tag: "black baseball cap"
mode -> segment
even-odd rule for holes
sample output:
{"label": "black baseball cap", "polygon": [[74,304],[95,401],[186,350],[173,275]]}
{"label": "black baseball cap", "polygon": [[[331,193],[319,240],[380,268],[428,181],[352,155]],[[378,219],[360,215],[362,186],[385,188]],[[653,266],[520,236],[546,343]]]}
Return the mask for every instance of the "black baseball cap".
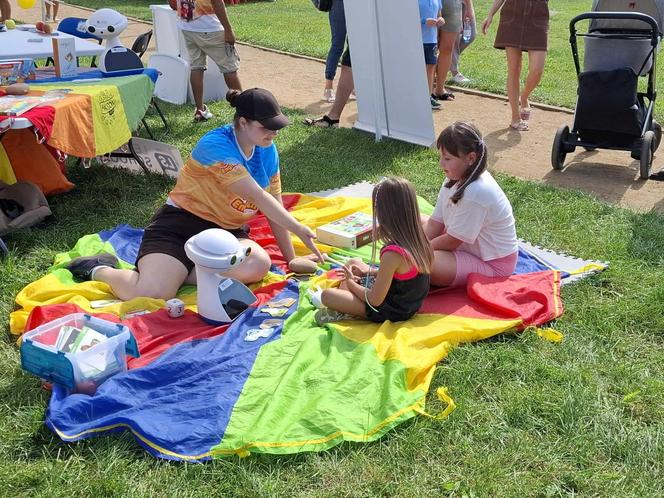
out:
{"label": "black baseball cap", "polygon": [[282,114],[279,104],[273,94],[267,90],[259,88],[253,88],[244,91],[235,97],[234,102],[237,114],[240,117],[258,121],[268,129],[276,131],[288,125],[289,121],[287,117]]}

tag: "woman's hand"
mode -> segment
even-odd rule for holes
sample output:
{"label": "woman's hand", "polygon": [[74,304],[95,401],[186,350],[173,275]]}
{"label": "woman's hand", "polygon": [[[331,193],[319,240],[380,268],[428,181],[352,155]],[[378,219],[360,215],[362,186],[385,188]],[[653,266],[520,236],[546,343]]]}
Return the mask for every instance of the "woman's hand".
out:
{"label": "woman's hand", "polygon": [[430,27],[434,27],[438,25],[438,19],[434,18],[427,18],[425,21],[425,25]]}
{"label": "woman's hand", "polygon": [[316,237],[315,233],[308,227],[300,223],[298,223],[297,229],[292,231],[312,252],[314,256],[315,256],[319,263],[324,263],[325,261],[323,256],[319,249],[315,245],[314,241]]}
{"label": "woman's hand", "polygon": [[481,26],[482,32],[485,36],[486,35],[491,24],[493,19],[493,16],[487,16],[487,18],[483,21]]}
{"label": "woman's hand", "polygon": [[436,24],[438,28],[442,28],[445,24],[446,22],[444,18],[442,17],[440,17],[436,19]]}

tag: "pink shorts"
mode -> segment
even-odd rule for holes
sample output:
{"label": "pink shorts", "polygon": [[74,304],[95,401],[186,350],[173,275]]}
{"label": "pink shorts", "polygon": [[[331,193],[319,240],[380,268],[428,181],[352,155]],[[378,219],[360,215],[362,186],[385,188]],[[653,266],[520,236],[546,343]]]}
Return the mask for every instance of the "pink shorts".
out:
{"label": "pink shorts", "polygon": [[458,250],[453,252],[455,256],[457,268],[455,278],[451,286],[457,287],[465,285],[469,274],[474,273],[479,273],[487,276],[494,277],[508,276],[512,274],[516,267],[518,256],[518,251],[507,256],[488,261],[484,261],[478,257],[465,251]]}

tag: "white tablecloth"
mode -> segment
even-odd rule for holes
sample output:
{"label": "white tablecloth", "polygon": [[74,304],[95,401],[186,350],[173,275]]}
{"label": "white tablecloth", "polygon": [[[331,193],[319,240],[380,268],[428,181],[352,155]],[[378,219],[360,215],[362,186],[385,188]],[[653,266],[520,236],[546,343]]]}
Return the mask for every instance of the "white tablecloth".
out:
{"label": "white tablecloth", "polygon": [[[15,29],[0,32],[0,59],[32,58],[36,59],[52,57],[53,53],[52,42],[52,36],[44,35],[28,31]],[[90,56],[99,55],[104,51],[104,47],[96,43],[75,37],[76,56]],[[60,33],[56,36],[63,37],[73,37],[70,35]],[[39,39],[39,42],[30,42],[29,39]]]}

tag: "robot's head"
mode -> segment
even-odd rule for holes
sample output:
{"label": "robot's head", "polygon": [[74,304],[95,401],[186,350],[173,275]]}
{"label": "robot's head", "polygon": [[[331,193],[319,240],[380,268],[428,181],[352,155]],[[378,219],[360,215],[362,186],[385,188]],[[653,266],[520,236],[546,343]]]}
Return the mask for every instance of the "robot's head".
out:
{"label": "robot's head", "polygon": [[185,245],[185,251],[188,257],[197,265],[217,270],[226,270],[237,266],[244,262],[247,257],[251,252],[251,248],[243,246],[230,232],[222,229],[208,229],[190,238]]}
{"label": "robot's head", "polygon": [[96,11],[91,16],[86,22],[86,31],[91,34],[103,39],[110,39],[114,37],[118,37],[128,26],[128,21],[126,17],[113,9],[104,8]]}

